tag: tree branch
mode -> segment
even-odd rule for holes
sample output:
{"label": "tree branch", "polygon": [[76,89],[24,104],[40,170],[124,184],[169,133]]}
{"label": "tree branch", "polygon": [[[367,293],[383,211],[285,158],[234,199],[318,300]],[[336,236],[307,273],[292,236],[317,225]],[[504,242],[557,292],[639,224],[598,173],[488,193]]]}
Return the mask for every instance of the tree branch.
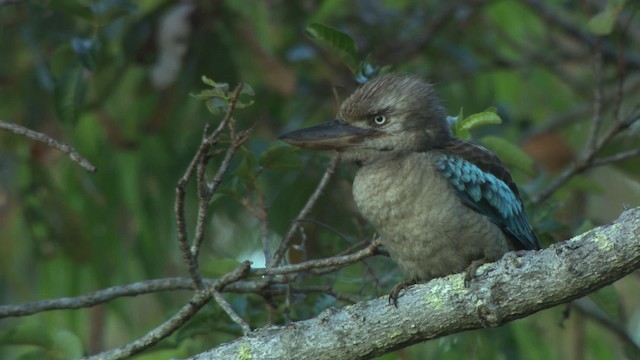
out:
{"label": "tree branch", "polygon": [[523,253],[511,252],[499,261],[480,267],[470,288],[465,288],[462,273],[433,280],[426,284],[410,288],[399,300],[398,308],[389,305],[386,297],[359,303],[339,309],[328,309],[315,318],[291,324],[285,327],[271,327],[258,331],[195,356],[191,359],[225,359],[230,358],[291,359],[295,358],[338,359],[371,358],[419,342],[466,330],[498,326],[534,313],[581,297],[621,278],[640,267],[640,208],[626,210],[616,221],[540,251]]}
{"label": "tree branch", "polygon": [[593,146],[588,146],[584,149],[582,154],[566,169],[558,176],[554,178],[550,184],[538,194],[532,197],[532,204],[536,205],[541,203],[550,197],[557,190],[575,176],[595,166],[599,166],[617,161],[623,160],[635,154],[631,151],[618,154],[602,159],[596,159],[596,155],[618,134],[627,129],[633,124],[640,119],[640,111],[634,109],[633,113],[626,119],[622,121],[618,121],[609,127],[605,133],[595,142]]}
{"label": "tree branch", "polygon": [[68,155],[70,159],[78,163],[82,167],[89,172],[94,173],[96,172],[96,168],[93,164],[83,157],[72,147],[55,139],[54,139],[47,135],[16,124],[7,122],[0,120],[0,129],[4,129],[19,135],[22,135],[33,140],[41,142]]}
{"label": "tree branch", "polygon": [[[249,131],[245,131],[236,137],[234,128],[232,124],[232,116],[244,85],[240,82],[235,88],[231,95],[225,116],[218,126],[212,133],[208,134],[208,124],[204,129],[202,141],[196,153],[182,176],[179,180],[176,187],[176,199],[174,207],[176,219],[178,243],[189,272],[197,289],[201,290],[204,286],[198,263],[199,250],[204,236],[204,223],[208,214],[209,201],[227,170],[231,159],[239,147],[247,140]],[[186,186],[196,172],[197,180],[199,205],[198,206],[198,216],[195,233],[195,238],[190,247],[188,237],[184,206],[185,206]],[[207,183],[205,179],[205,168],[210,157],[209,150],[218,143],[218,137],[227,126],[229,129],[233,144],[227,149],[224,159],[212,183]]]}
{"label": "tree branch", "polygon": [[94,359],[107,360],[128,358],[149,348],[168,336],[181,327],[199,311],[202,307],[208,303],[215,294],[227,284],[234,282],[245,276],[250,267],[250,263],[245,261],[232,271],[217,280],[214,285],[202,290],[197,290],[190,301],[186,304],[174,315],[169,319],[137,340],[118,348],[86,357],[86,360]]}
{"label": "tree branch", "polygon": [[315,190],[292,224],[284,239],[283,239],[270,262],[269,267],[278,266],[284,257],[293,240],[293,238],[300,225],[301,220],[307,217],[307,216],[317,201],[320,195],[328,183],[336,168],[340,161],[341,157],[340,153],[336,152],[332,158],[330,165],[329,165]]}

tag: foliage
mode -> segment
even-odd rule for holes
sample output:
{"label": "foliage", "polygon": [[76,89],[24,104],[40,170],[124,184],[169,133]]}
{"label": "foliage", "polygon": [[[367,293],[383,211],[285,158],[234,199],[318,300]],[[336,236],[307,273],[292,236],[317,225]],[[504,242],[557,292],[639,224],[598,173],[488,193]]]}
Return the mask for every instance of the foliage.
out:
{"label": "foliage", "polygon": [[[44,299],[74,296],[109,287],[148,279],[188,275],[178,248],[174,206],[176,185],[201,141],[203,128],[219,126],[232,98],[228,84],[245,83],[231,123],[239,129],[255,129],[247,142],[239,149],[212,202],[200,259],[204,276],[221,276],[248,258],[256,268],[265,264],[260,206],[268,210],[268,235],[273,252],[312,192],[329,160],[327,155],[299,151],[277,142],[277,134],[332,118],[340,101],[358,84],[390,69],[423,74],[432,81],[451,112],[461,108],[474,115],[451,118],[454,132],[492,149],[508,164],[522,190],[534,228],[547,245],[616,217],[623,203],[639,203],[637,159],[613,163],[595,172],[576,176],[547,201],[536,204],[535,198],[589,143],[595,86],[603,86],[601,133],[639,104],[630,96],[617,96],[618,82],[624,72],[623,94],[637,93],[640,56],[637,35],[640,27],[634,2],[611,0],[602,8],[593,2],[515,1],[408,2],[387,0],[287,2],[238,1],[194,2],[105,0],[0,1],[0,118],[62,139],[95,164],[99,172],[90,175],[53,149],[10,133],[0,132],[0,303],[17,304]],[[0,358],[71,358],[120,346],[151,330],[187,302],[189,292],[176,290],[123,299],[86,309],[45,312],[30,317],[0,319]],[[612,359],[638,356],[633,348],[580,312],[564,320],[561,308],[554,308],[501,328],[457,334],[386,355],[383,359],[401,357],[558,359],[583,355],[588,359]],[[375,257],[326,275],[305,277],[296,286],[331,288],[340,298],[326,292],[296,293],[290,297],[249,294],[224,294],[235,311],[255,328],[312,317],[326,308],[385,294],[402,275],[387,258]],[[289,256],[291,263],[331,256],[372,235],[373,231],[357,214],[350,197],[351,166],[340,166],[298,235]],[[166,358],[189,356],[241,335],[240,329],[212,302],[176,333],[141,356]],[[593,296],[609,317],[637,334],[640,304],[634,293],[634,279],[626,279]],[[605,157],[638,146],[637,125],[603,147]],[[190,188],[186,199],[188,224],[197,222],[195,187]],[[594,70],[594,48],[601,52],[602,80]],[[219,168],[224,155],[213,152],[209,169]],[[232,140],[226,135],[219,138],[222,147]]]}

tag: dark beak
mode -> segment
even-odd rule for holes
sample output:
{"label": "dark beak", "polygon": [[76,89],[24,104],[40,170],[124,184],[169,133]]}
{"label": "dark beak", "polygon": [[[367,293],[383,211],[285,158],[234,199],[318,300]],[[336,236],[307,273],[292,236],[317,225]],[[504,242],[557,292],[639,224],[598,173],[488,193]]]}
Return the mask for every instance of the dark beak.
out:
{"label": "dark beak", "polygon": [[343,150],[347,148],[352,147],[363,142],[366,137],[373,135],[379,132],[373,129],[366,129],[353,126],[342,122],[338,120],[333,120],[322,124],[294,131],[281,135],[279,139],[289,144],[303,148],[323,150]]}

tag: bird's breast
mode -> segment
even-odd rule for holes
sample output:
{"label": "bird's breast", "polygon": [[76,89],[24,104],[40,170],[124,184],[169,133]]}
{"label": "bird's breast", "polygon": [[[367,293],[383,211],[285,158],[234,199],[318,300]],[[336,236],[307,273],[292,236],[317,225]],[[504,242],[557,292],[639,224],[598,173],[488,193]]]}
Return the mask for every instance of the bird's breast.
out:
{"label": "bird's breast", "polygon": [[354,199],[361,213],[376,229],[393,258],[409,277],[424,280],[462,271],[474,260],[485,257],[491,260],[496,260],[509,250],[505,238],[500,229],[483,216],[463,205],[449,184],[447,179],[440,174],[434,164],[434,153],[414,153],[401,158],[372,163],[360,168],[356,175],[353,186]]}

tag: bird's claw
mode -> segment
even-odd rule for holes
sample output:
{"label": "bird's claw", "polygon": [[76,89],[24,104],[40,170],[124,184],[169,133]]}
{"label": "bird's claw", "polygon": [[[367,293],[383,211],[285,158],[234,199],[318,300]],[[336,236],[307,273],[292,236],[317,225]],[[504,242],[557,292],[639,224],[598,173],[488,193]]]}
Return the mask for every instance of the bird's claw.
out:
{"label": "bird's claw", "polygon": [[416,284],[416,280],[403,280],[394,286],[389,295],[389,304],[393,304],[397,309],[398,307],[397,301],[400,293],[400,292],[406,288],[407,287]]}
{"label": "bird's claw", "polygon": [[465,271],[464,284],[465,288],[469,288],[470,284],[474,277],[476,272],[479,267],[487,262],[486,258],[482,258],[482,259],[475,260],[467,267]]}

